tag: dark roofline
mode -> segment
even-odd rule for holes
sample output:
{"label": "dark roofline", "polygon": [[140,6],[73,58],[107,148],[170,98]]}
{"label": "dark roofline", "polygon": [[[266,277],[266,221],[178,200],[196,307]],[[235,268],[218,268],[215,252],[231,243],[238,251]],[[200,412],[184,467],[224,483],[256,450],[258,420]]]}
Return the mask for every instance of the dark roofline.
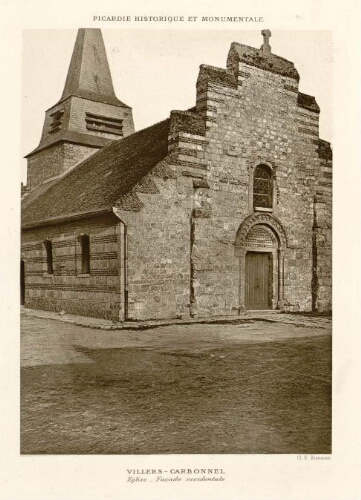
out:
{"label": "dark roofline", "polygon": [[332,149],[331,143],[322,139],[319,139],[318,150],[319,157],[322,159],[332,161],[333,154]]}
{"label": "dark roofline", "polygon": [[72,97],[77,97],[81,99],[104,103],[107,104],[129,109],[133,109],[121,101],[116,97],[101,95],[103,94],[98,94],[91,92],[83,91],[82,89],[78,89],[77,91],[66,96],[61,98],[57,103],[46,110],[46,111],[50,111],[51,109]]}
{"label": "dark roofline", "polygon": [[56,138],[52,141],[39,146],[31,152],[24,157],[27,158],[38,152],[53,146],[61,142],[67,142],[86,146],[98,149],[103,147],[119,139],[111,139],[88,134],[78,133],[80,132],[67,131],[62,137]]}
{"label": "dark roofline", "polygon": [[80,219],[86,216],[87,218],[107,213],[113,213],[113,207],[102,207],[102,208],[89,211],[85,211],[72,214],[68,214],[43,220],[28,224],[25,224],[21,226],[23,230],[26,230],[44,226],[55,225],[62,222],[67,221]]}
{"label": "dark roofline", "polygon": [[299,107],[303,108],[316,113],[319,114],[320,112],[320,108],[317,103],[315,97],[299,92],[298,95],[297,103]]}

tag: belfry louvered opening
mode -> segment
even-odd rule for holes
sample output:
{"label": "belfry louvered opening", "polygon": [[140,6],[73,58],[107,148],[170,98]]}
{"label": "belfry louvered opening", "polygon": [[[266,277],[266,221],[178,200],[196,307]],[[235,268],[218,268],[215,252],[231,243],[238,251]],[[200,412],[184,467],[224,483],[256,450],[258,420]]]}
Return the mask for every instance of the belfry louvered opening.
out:
{"label": "belfry louvered opening", "polygon": [[114,135],[123,136],[123,120],[116,118],[112,118],[101,115],[86,112],[86,128],[89,130],[105,133],[114,134]]}

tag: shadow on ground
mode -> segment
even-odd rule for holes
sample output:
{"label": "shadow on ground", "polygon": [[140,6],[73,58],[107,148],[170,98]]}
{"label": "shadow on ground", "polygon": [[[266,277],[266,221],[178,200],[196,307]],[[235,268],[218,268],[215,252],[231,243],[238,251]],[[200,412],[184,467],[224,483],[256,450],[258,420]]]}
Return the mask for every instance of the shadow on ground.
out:
{"label": "shadow on ground", "polygon": [[90,362],[61,365],[31,366],[22,369],[22,418],[21,453],[26,454],[167,454],[304,453],[322,454],[331,452],[331,336],[315,336],[289,339],[284,341],[242,344],[200,352],[181,352],[163,347],[148,348],[78,349]]}

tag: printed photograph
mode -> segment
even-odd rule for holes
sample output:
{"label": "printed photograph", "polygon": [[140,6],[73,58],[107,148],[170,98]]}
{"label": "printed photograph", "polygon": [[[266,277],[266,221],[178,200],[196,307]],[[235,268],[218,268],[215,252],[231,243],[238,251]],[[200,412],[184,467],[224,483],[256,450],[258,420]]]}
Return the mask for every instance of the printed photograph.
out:
{"label": "printed photograph", "polygon": [[23,146],[21,200],[21,454],[79,455],[242,454],[332,454],[332,35],[330,31],[216,30],[106,30],[82,28],[75,30],[27,30],[23,31],[22,140]]}

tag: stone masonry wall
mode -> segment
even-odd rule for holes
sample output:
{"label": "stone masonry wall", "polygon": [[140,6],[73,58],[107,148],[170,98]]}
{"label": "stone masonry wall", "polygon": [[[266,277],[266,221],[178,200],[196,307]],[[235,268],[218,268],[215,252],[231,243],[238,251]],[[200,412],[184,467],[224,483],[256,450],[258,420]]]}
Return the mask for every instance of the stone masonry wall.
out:
{"label": "stone masonry wall", "polygon": [[[137,196],[144,207],[138,212],[118,208],[117,215],[127,224],[127,248],[128,318],[136,320],[160,318],[182,318],[189,317],[190,311],[190,219],[192,200],[192,178],[180,175],[176,176],[167,164],[165,174],[161,164],[157,166],[152,176],[147,177],[154,189],[142,189],[141,185],[137,189]],[[172,162],[171,158],[164,161]]]}
{"label": "stone masonry wall", "polygon": [[[238,314],[243,300],[240,296],[244,275],[237,246],[237,234],[243,222],[252,214],[263,225],[271,218],[281,228],[284,245],[281,264],[274,267],[274,279],[282,280],[283,297],[273,296],[273,307],[280,303],[284,309],[292,311],[310,311],[314,301],[313,285],[314,217],[316,183],[321,167],[319,154],[318,117],[319,110],[313,98],[299,93],[297,79],[239,63],[236,74],[216,68],[201,67],[197,88],[197,106],[187,111],[172,111],[169,134],[169,155],[165,162],[172,173],[169,177],[154,174],[153,178],[156,189],[143,191],[140,185],[135,191],[141,203],[136,210],[121,205],[118,215],[128,226],[128,270],[129,318],[134,319]],[[253,174],[255,165],[266,163],[272,170],[274,181],[274,202],[271,211],[254,212],[252,201]],[[325,253],[323,263],[329,258]]]}
{"label": "stone masonry wall", "polygon": [[[124,298],[121,283],[120,271],[122,267],[122,255],[119,230],[119,220],[112,214],[83,221],[70,222],[57,226],[50,226],[31,230],[23,232],[21,256],[25,264],[25,307],[55,311],[63,311],[73,314],[117,320],[122,316]],[[81,249],[79,239],[80,234],[88,234],[90,238],[90,275],[82,275],[81,262]],[[45,239],[52,240],[54,274],[47,274],[46,259],[46,253],[43,243]]]}
{"label": "stone masonry wall", "polygon": [[254,211],[250,202],[253,171],[257,164],[266,163],[273,170],[275,195],[272,214],[281,224],[287,236],[287,247],[284,251],[284,307],[288,310],[310,310],[312,306],[312,283],[313,219],[315,184],[315,174],[321,168],[318,153],[318,108],[309,104],[313,99],[300,100],[297,79],[270,72],[240,62],[233,78],[229,71],[202,66],[197,85],[197,109],[192,112],[205,120],[205,133],[200,147],[195,150],[196,138],[193,134],[193,149],[188,146],[188,157],[181,136],[172,148],[179,153],[179,158],[193,164],[193,171],[204,169],[203,174],[209,184],[209,189],[204,189],[206,211],[194,217],[193,232],[193,298],[195,314],[204,316],[212,314],[229,314],[239,310],[240,266],[235,246],[237,232],[244,219]]}
{"label": "stone masonry wall", "polygon": [[[263,62],[260,68],[255,58],[250,65],[233,55],[227,70],[201,65],[197,86],[196,107],[186,111],[171,112],[168,141],[168,156],[116,203],[116,215],[45,229],[24,233],[23,256],[26,268],[26,306],[35,307],[117,319],[123,315],[127,295],[127,319],[178,318],[237,314],[244,306],[244,258],[250,238],[239,239],[239,234],[246,229],[252,234],[269,231],[270,238],[272,255],[274,284],[272,306],[292,311],[328,310],[331,305],[331,184],[330,148],[319,139],[318,124],[319,110],[314,98],[298,92],[298,72],[286,65],[288,72],[269,71]],[[265,163],[272,171],[274,196],[272,209],[255,210],[252,201],[254,168]],[[91,276],[84,278],[77,276],[75,238],[82,232],[90,234],[93,255]],[[54,238],[54,277],[44,277],[44,256],[42,240]],[[126,225],[127,264],[121,254],[122,243],[119,232],[122,222]]]}
{"label": "stone masonry wall", "polygon": [[313,292],[313,308],[320,312],[332,310],[332,153],[330,144],[325,141],[320,141],[319,148],[319,153],[321,164],[316,180],[316,190],[314,208],[314,269]]}

